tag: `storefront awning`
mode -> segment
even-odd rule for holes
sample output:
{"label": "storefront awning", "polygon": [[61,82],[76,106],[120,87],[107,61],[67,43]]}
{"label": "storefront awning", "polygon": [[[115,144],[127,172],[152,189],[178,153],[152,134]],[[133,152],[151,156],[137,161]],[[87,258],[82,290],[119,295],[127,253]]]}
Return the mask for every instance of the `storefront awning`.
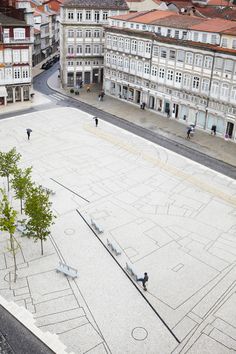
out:
{"label": "storefront awning", "polygon": [[6,87],[4,86],[0,86],[0,97],[7,97],[8,94],[7,93]]}

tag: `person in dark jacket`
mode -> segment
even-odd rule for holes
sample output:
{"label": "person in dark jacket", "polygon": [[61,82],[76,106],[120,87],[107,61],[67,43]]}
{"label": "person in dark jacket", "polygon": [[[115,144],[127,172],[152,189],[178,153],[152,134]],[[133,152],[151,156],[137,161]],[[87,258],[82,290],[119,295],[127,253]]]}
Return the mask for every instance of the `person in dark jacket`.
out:
{"label": "person in dark jacket", "polygon": [[147,283],[149,278],[147,273],[145,271],[144,276],[145,277],[137,279],[137,281],[141,281],[143,286],[143,288],[146,292],[147,291],[146,284]]}

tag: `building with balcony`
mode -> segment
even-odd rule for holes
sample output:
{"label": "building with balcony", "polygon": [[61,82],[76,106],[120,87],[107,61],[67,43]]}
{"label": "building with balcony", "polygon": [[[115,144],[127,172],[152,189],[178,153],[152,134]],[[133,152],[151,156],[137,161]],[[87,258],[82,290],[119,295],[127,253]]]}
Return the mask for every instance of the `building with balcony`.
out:
{"label": "building with balcony", "polygon": [[[113,17],[109,21],[109,25],[105,29],[104,88],[106,94],[111,95],[119,99],[138,105],[145,103],[147,109],[186,124],[193,124],[202,129],[209,131],[215,124],[218,136],[230,138],[236,142],[236,51],[234,45],[236,40],[234,22],[222,20],[192,18],[163,11],[152,11],[144,13],[139,13]],[[230,38],[227,43],[228,47],[222,43],[225,37]]]}
{"label": "building with balcony", "polygon": [[128,12],[128,7],[125,0],[66,0],[61,7],[60,20],[60,62],[61,78],[63,87],[77,87],[82,81],[86,84],[95,83],[101,83],[103,76],[104,39],[104,31],[103,26],[107,24],[109,16],[121,15]]}
{"label": "building with balcony", "polygon": [[27,25],[25,21],[3,15],[5,14],[0,13],[0,39],[1,37],[0,46],[0,102],[5,105],[9,102],[24,101],[30,99],[31,81],[32,79],[31,74],[32,62],[31,64],[32,52],[32,45],[33,39],[30,35],[30,26]]}

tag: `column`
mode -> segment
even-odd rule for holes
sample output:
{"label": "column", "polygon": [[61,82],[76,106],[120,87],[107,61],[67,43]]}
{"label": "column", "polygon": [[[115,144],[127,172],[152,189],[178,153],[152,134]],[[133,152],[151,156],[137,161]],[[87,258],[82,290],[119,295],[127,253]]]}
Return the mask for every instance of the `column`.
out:
{"label": "column", "polygon": [[24,94],[23,87],[20,87],[21,97],[21,102],[25,101],[24,100]]}
{"label": "column", "polygon": [[12,88],[13,99],[13,103],[17,102],[16,101],[15,94],[15,87]]}

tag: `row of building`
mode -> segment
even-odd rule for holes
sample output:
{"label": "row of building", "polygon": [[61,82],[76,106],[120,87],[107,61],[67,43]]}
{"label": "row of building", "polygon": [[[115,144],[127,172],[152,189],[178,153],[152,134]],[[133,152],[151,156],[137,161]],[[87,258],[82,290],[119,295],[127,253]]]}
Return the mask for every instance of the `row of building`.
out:
{"label": "row of building", "polygon": [[222,19],[213,19],[163,10],[154,10],[130,13],[125,1],[108,1],[109,5],[99,1],[95,3],[91,0],[67,0],[61,8],[61,75],[63,87],[76,87],[82,81],[86,84],[102,82],[106,94],[136,105],[145,104],[146,108],[170,118],[175,119],[187,124],[193,124],[205,130],[210,130],[215,124],[218,135],[235,140],[236,136],[236,25],[234,21]]}
{"label": "row of building", "polygon": [[8,103],[14,103],[18,101],[23,101],[30,100],[32,94],[31,90],[32,82],[32,66],[36,65],[56,51],[57,51],[59,43],[59,10],[62,0],[28,0],[1,0],[0,5],[0,105],[5,105]]}

